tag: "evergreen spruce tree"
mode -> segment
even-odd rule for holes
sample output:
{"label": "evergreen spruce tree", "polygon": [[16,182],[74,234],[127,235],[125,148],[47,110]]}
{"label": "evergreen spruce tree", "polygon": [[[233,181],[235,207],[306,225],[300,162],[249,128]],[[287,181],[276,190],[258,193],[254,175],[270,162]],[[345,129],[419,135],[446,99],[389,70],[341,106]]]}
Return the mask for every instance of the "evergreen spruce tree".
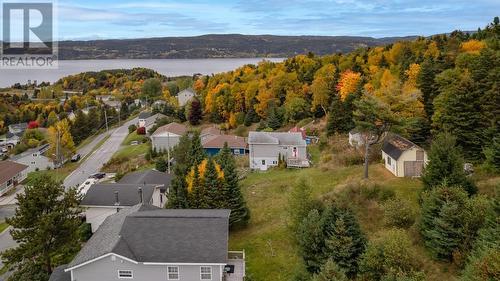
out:
{"label": "evergreen spruce tree", "polygon": [[300,225],[304,219],[313,208],[314,204],[311,195],[312,190],[304,178],[300,178],[294,186],[289,196],[288,201],[288,211],[290,220],[289,222],[289,226],[296,235]]}
{"label": "evergreen spruce tree", "polygon": [[250,213],[240,189],[237,170],[235,161],[227,144],[225,143],[217,158],[218,162],[221,166],[224,173],[223,193],[224,197],[224,207],[231,210],[230,219],[229,221],[231,228],[237,228],[246,226],[250,218]]}
{"label": "evergreen spruce tree", "polygon": [[205,194],[206,197],[204,201],[206,201],[208,208],[224,208],[225,202],[225,197],[224,199],[222,180],[218,178],[218,174],[216,169],[214,160],[211,157],[207,159],[207,163],[202,185],[206,193]]}
{"label": "evergreen spruce tree", "polygon": [[245,117],[244,121],[244,125],[248,127],[249,126],[253,124],[251,123],[255,123],[259,121],[260,119],[259,117],[253,108],[250,108],[246,114]]}
{"label": "evergreen spruce tree", "polygon": [[297,238],[300,253],[305,263],[306,268],[309,272],[316,273],[320,271],[320,268],[324,263],[326,259],[323,252],[325,245],[325,236],[323,230],[323,226],[321,214],[318,210],[314,209],[313,208],[299,226]]}
{"label": "evergreen spruce tree", "polygon": [[432,118],[432,125],[438,131],[447,131],[454,135],[458,146],[462,148],[467,159],[476,160],[480,159],[482,156],[481,152],[485,137],[485,129],[483,122],[481,103],[481,92],[476,90],[475,85],[476,81],[472,78],[470,73],[464,69],[455,68],[446,70],[437,76],[436,80],[439,86],[439,94],[434,100],[434,114]]}
{"label": "evergreen spruce tree", "polygon": [[197,166],[206,158],[206,153],[201,143],[200,133],[198,131],[194,131],[190,139],[190,147],[188,151],[188,162],[190,167]]}
{"label": "evergreen spruce tree", "polygon": [[331,259],[329,259],[321,268],[321,269],[319,273],[314,275],[312,279],[312,281],[346,281],[350,280],[346,277],[345,271],[339,266]]}
{"label": "evergreen spruce tree", "polygon": [[344,270],[348,276],[353,277],[355,276],[358,270],[358,261],[361,255],[365,251],[366,240],[358,224],[356,219],[350,210],[332,208],[329,210],[338,212],[336,221],[334,225],[324,226],[330,230],[327,234],[327,238],[325,250],[325,255],[332,259],[334,262]]}
{"label": "evergreen spruce tree", "polygon": [[337,133],[345,133],[349,131],[354,128],[353,113],[353,107],[352,102],[356,95],[349,95],[343,103],[338,95],[336,95],[332,98],[332,102],[330,107],[328,119],[327,124],[327,133],[329,136],[333,135]]}
{"label": "evergreen spruce tree", "polygon": [[424,192],[422,196],[422,209],[420,231],[424,239],[424,243],[436,259],[445,260],[452,260],[454,252],[467,253],[470,249],[471,245],[475,238],[479,229],[485,225],[484,214],[488,212],[488,205],[485,201],[484,197],[477,196],[472,198],[468,197],[466,192],[462,188],[456,187],[441,186],[428,191]]}
{"label": "evergreen spruce tree", "polygon": [[187,189],[187,185],[185,177],[187,170],[185,164],[176,164],[173,168],[174,176],[172,179],[171,183],[167,197],[168,199],[166,204],[166,208],[175,208],[173,209],[182,208],[189,208],[188,194]]}
{"label": "evergreen spruce tree", "polygon": [[424,190],[428,190],[445,183],[451,186],[460,186],[466,190],[470,194],[475,194],[477,190],[474,184],[466,175],[463,168],[464,162],[459,150],[458,149],[455,144],[455,138],[447,133],[443,133],[438,135],[432,144],[428,156],[429,162],[425,168],[421,178],[424,185]]}
{"label": "evergreen spruce tree", "polygon": [[18,204],[15,214],[12,218],[7,218],[6,222],[13,228],[10,232],[17,246],[7,250],[2,255],[2,259],[14,272],[9,280],[47,280],[55,267],[61,264],[70,262],[73,256],[79,251],[80,245],[78,230],[80,223],[79,215],[81,210],[78,208],[79,202],[76,190],[72,189],[66,192],[63,185],[47,175],[41,175],[36,178],[26,185],[24,193],[19,193],[16,197]]}
{"label": "evergreen spruce tree", "polygon": [[279,129],[282,125],[282,123],[279,114],[274,106],[272,106],[269,111],[269,113],[267,119],[267,125],[268,127],[273,129],[274,130]]}
{"label": "evergreen spruce tree", "polygon": [[208,196],[206,186],[204,180],[200,175],[197,166],[193,166],[194,172],[192,187],[191,191],[189,193],[189,208],[201,209],[205,209],[209,208]]}

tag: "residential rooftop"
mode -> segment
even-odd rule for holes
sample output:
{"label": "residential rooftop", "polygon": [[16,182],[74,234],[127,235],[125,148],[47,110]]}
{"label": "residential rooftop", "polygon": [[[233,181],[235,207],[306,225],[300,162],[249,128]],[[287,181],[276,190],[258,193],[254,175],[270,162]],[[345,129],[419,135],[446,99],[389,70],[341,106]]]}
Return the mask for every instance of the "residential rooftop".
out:
{"label": "residential rooftop", "polygon": [[139,204],[108,217],[67,268],[72,268],[89,261],[111,253],[139,262],[186,263],[218,263],[223,264],[227,263],[228,243],[228,222],[230,210],[214,209],[209,210],[199,209],[163,209],[149,205]]}

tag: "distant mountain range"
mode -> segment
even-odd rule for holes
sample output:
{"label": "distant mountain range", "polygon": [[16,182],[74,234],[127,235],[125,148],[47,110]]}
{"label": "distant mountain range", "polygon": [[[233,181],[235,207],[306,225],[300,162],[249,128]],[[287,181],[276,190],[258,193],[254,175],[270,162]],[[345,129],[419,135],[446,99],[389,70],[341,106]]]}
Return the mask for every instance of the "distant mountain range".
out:
{"label": "distant mountain range", "polygon": [[289,36],[229,34],[225,35],[207,35],[191,37],[171,37],[115,40],[69,41],[59,41],[59,58],[64,60],[75,59],[168,59],[173,58],[177,59],[198,58],[239,58],[262,57],[287,57],[310,52],[320,55],[336,53],[347,53],[361,47],[368,47],[384,45],[402,40],[413,40],[418,36],[377,38],[348,36]]}

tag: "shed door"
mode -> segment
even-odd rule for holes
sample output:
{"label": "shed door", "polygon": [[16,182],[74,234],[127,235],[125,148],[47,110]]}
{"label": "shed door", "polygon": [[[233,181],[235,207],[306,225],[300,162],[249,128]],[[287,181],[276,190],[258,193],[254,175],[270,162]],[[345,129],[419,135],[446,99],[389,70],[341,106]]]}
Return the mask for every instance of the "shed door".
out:
{"label": "shed door", "polygon": [[422,150],[417,150],[416,153],[416,160],[419,161],[424,161],[424,151]]}
{"label": "shed door", "polygon": [[420,177],[422,172],[423,166],[423,161],[404,161],[404,176],[407,177]]}

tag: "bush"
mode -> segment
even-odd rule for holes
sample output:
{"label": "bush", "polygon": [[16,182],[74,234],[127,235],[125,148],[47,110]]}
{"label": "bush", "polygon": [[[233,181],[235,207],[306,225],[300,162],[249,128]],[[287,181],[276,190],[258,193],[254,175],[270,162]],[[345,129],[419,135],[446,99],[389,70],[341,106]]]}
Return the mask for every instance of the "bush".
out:
{"label": "bush", "polygon": [[413,225],[415,221],[415,210],[409,201],[401,198],[396,197],[387,200],[383,205],[384,215],[384,221],[386,225],[391,226],[398,227],[407,228]]}
{"label": "bush", "polygon": [[167,164],[165,160],[162,158],[158,158],[160,159],[156,160],[155,166],[156,170],[160,171],[161,172],[166,172],[167,168]]}
{"label": "bush", "polygon": [[243,125],[239,125],[235,130],[235,135],[242,137],[248,136],[247,135],[247,128]]}
{"label": "bush", "polygon": [[414,250],[410,239],[404,230],[398,229],[392,229],[384,233],[380,238],[370,242],[364,254],[362,255],[359,267],[362,280],[394,280],[395,275],[400,278],[405,277],[409,278],[419,274],[420,263]]}
{"label": "bush", "polygon": [[78,231],[80,236],[81,241],[84,242],[88,241],[91,238],[92,234],[91,225],[92,224],[83,222],[80,226]]}
{"label": "bush", "polygon": [[136,133],[139,135],[145,135],[146,133],[146,128],[144,127],[140,127],[136,129]]}
{"label": "bush", "polygon": [[133,124],[129,126],[128,129],[129,134],[137,130],[137,126]]}

